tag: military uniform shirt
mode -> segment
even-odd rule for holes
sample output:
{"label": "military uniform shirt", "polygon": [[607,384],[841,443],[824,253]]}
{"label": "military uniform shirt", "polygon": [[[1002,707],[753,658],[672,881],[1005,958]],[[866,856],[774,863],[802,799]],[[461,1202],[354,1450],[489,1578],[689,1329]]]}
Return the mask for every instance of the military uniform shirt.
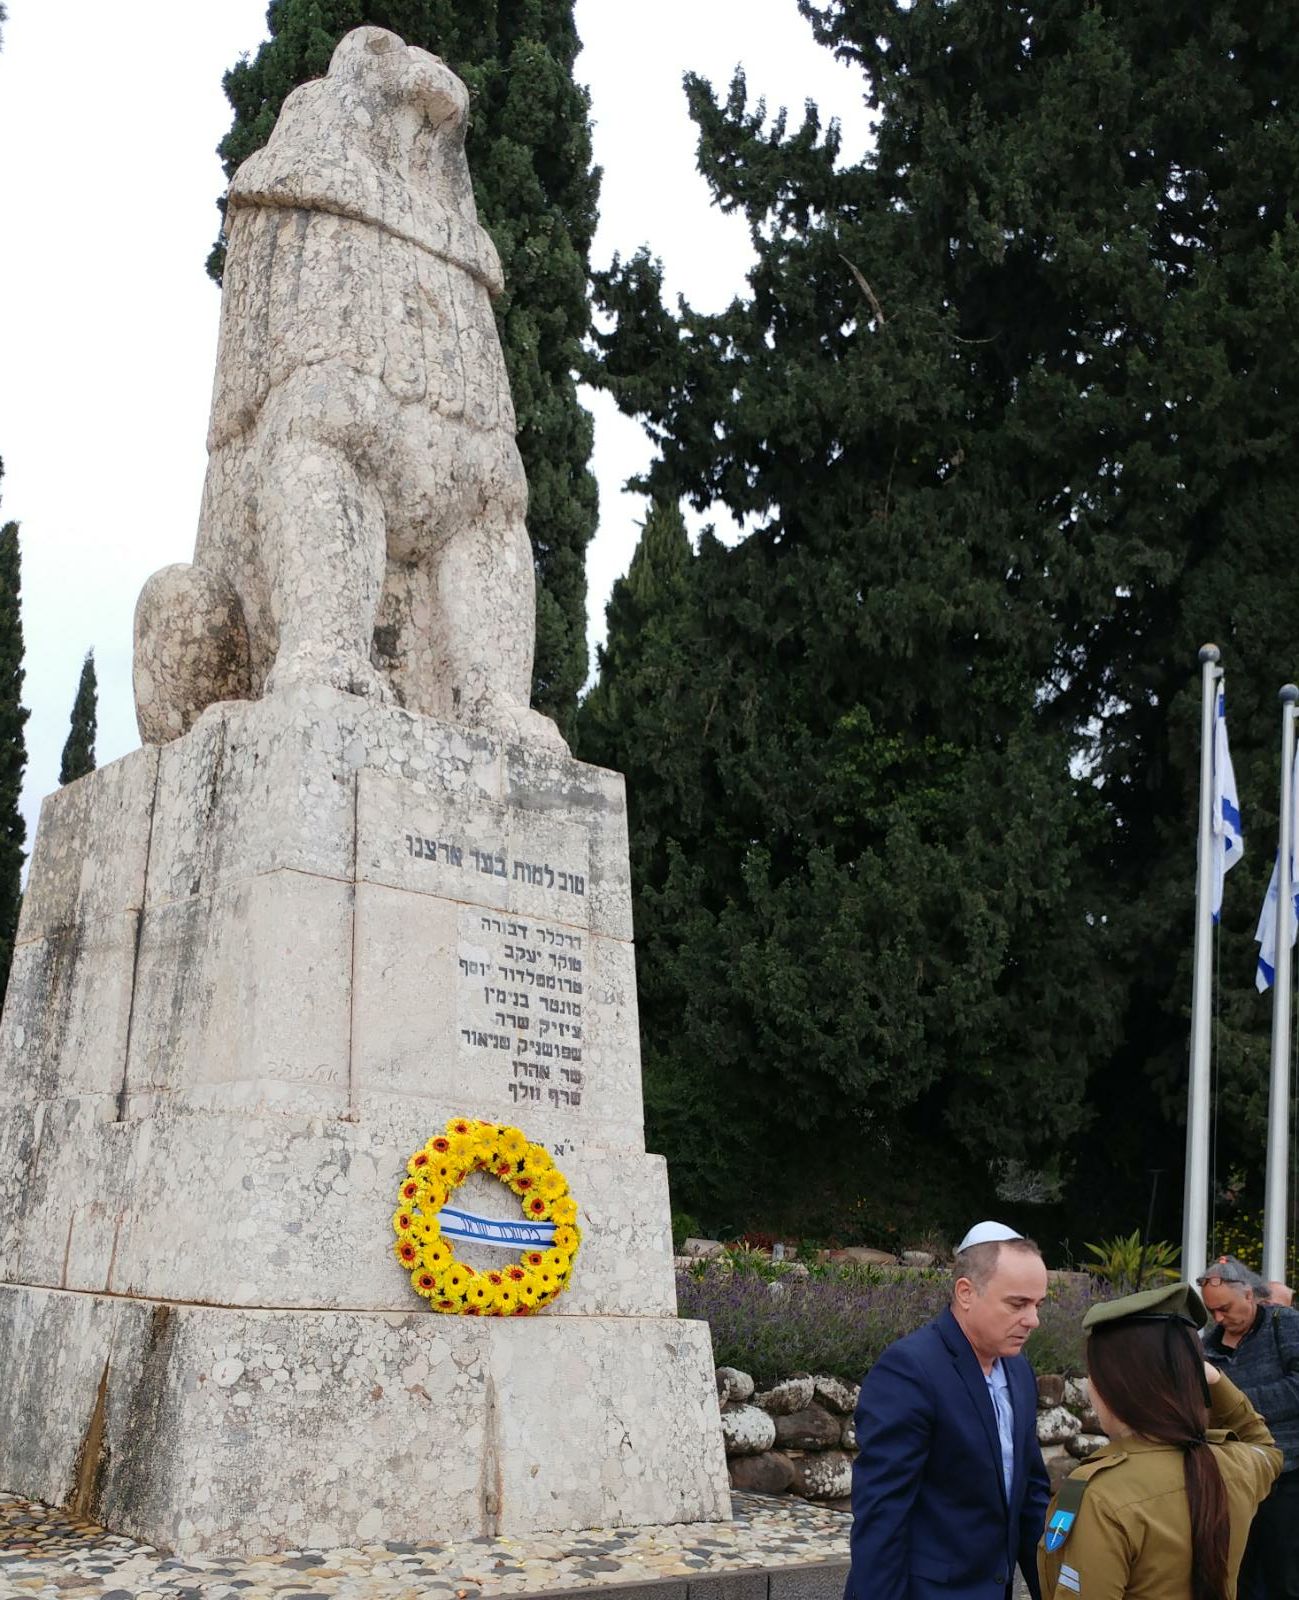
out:
{"label": "military uniform shirt", "polygon": [[[1088,1483],[1074,1524],[1062,1548],[1049,1553],[1039,1544],[1038,1567],[1043,1600],[1167,1600],[1191,1595],[1191,1532],[1182,1449],[1137,1437],[1114,1440],[1069,1476]],[[1235,1600],[1237,1577],[1254,1511],[1270,1492],[1282,1461],[1266,1425],[1245,1396],[1224,1376],[1211,1387],[1210,1443],[1226,1489],[1230,1523],[1227,1596]],[[1046,1514],[1048,1528],[1057,1503],[1054,1496]]]}

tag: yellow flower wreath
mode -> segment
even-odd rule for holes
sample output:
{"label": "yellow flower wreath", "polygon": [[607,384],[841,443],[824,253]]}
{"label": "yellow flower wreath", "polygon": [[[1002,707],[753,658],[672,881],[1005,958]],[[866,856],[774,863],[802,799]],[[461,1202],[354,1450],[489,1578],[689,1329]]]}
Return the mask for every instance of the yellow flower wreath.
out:
{"label": "yellow flower wreath", "polygon": [[[468,1315],[526,1315],[552,1302],[568,1284],[581,1237],[576,1206],[564,1177],[545,1148],[532,1143],[516,1128],[462,1118],[453,1120],[410,1157],[393,1218],[396,1258],[409,1273],[413,1289],[437,1312]],[[551,1241],[526,1248],[515,1263],[500,1269],[476,1269],[457,1260],[441,1229],[438,1216],[452,1191],[473,1171],[486,1171],[501,1179],[519,1196],[526,1222],[553,1225]]]}

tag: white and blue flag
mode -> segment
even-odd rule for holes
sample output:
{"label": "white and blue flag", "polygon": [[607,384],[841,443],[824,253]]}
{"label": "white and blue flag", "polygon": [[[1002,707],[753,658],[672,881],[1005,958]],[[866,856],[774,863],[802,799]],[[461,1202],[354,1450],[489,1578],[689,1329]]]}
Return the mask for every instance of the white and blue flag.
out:
{"label": "white and blue flag", "polygon": [[[1275,977],[1279,896],[1279,855],[1278,851],[1254,938],[1260,947],[1256,972],[1256,988],[1261,993],[1271,986]],[[1290,923],[1290,944],[1294,946],[1299,918],[1299,888],[1296,884],[1293,847],[1294,831],[1292,826],[1291,834],[1292,842],[1290,878],[1295,912]],[[1295,760],[1295,778],[1299,781],[1299,751]],[[1292,788],[1292,795],[1299,795],[1299,789]]]}
{"label": "white and blue flag", "polygon": [[1225,875],[1244,855],[1244,843],[1236,781],[1228,747],[1224,688],[1219,684],[1214,728],[1212,829],[1213,835],[1213,888],[1212,911],[1214,923],[1220,919]]}

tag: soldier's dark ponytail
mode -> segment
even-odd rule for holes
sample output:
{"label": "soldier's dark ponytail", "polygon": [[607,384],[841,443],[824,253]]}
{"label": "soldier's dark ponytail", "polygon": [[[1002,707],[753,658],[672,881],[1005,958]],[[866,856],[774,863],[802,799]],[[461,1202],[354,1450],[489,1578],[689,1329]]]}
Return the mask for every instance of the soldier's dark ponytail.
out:
{"label": "soldier's dark ponytail", "polygon": [[1177,1446],[1182,1450],[1191,1530],[1192,1600],[1227,1600],[1227,1568],[1230,1532],[1227,1496],[1215,1456],[1206,1439],[1207,1391],[1199,1343],[1185,1324],[1163,1319],[1145,1322],[1128,1320],[1095,1327],[1088,1340],[1088,1371],[1093,1386],[1115,1418],[1142,1437]]}

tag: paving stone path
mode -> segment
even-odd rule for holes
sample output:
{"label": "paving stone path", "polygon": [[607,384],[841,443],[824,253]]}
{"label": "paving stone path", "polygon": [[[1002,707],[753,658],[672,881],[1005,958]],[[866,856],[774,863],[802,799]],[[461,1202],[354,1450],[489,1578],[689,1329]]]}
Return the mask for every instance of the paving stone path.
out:
{"label": "paving stone path", "polygon": [[447,1542],[391,1542],[351,1549],[305,1550],[248,1559],[172,1559],[152,1548],[30,1501],[0,1493],[0,1600],[216,1600],[476,1600],[480,1597],[677,1578],[695,1580],[737,1571],[847,1561],[850,1518],[842,1512],[796,1499],[734,1494],[732,1521],[537,1536],[529,1539],[480,1538]]}

